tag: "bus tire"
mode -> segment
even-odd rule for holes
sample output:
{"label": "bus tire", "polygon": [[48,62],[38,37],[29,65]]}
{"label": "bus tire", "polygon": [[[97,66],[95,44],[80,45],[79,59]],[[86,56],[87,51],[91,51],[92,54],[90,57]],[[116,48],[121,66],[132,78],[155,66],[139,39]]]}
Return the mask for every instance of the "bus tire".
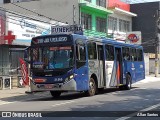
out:
{"label": "bus tire", "polygon": [[131,82],[132,80],[130,75],[128,73],[126,76],[126,85],[124,85],[124,89],[126,90],[130,90],[132,87],[131,83],[132,84]]}
{"label": "bus tire", "polygon": [[50,91],[50,92],[52,96],[52,97],[56,98],[60,97],[61,93],[60,91]]}
{"label": "bus tire", "polygon": [[95,95],[97,91],[97,87],[95,83],[95,80],[92,78],[90,78],[89,83],[89,90],[87,92],[86,90],[87,96],[94,96]]}

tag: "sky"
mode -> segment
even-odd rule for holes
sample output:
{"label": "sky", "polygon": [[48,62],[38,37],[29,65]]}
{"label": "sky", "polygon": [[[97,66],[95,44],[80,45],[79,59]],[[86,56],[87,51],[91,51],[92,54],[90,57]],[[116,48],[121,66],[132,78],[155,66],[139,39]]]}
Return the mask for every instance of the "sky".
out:
{"label": "sky", "polygon": [[135,3],[139,3],[150,2],[155,2],[159,1],[160,3],[160,0],[120,0],[126,2],[130,2],[131,4]]}

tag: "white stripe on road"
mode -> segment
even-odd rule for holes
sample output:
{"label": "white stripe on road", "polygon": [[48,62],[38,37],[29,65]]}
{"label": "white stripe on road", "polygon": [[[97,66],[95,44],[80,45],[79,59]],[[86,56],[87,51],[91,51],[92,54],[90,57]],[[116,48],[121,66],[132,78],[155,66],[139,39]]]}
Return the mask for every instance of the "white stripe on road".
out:
{"label": "white stripe on road", "polygon": [[[54,107],[67,104],[75,102],[76,101],[70,101],[62,103],[52,105],[52,107]],[[14,102],[8,102],[0,100],[0,105],[11,104],[12,103],[16,103]]]}
{"label": "white stripe on road", "polygon": [[[149,111],[158,107],[160,107],[160,103],[155,105],[154,105],[147,108],[141,110],[132,114],[126,116],[116,119],[117,120],[126,120],[134,116],[137,116],[137,114],[142,112],[142,114],[145,110],[145,112]],[[146,117],[147,117],[147,116],[146,115]]]}
{"label": "white stripe on road", "polygon": [[0,100],[0,105],[8,104],[13,103],[15,102],[9,102]]}
{"label": "white stripe on road", "polygon": [[67,104],[75,102],[76,101],[70,101],[62,103],[52,105],[52,107],[54,107]]}

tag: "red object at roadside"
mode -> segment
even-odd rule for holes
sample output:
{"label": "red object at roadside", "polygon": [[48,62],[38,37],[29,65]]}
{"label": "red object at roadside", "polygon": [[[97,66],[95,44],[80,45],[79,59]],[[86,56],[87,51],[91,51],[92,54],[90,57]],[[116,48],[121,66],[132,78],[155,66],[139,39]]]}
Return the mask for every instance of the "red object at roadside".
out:
{"label": "red object at roadside", "polygon": [[20,63],[21,67],[20,65],[22,76],[22,78],[24,85],[29,85],[29,80],[27,67],[25,61],[21,58],[19,58]]}
{"label": "red object at roadside", "polygon": [[11,45],[13,41],[13,39],[14,41],[16,37],[14,36],[16,35],[12,35],[12,31],[8,31],[8,35],[4,36],[4,40],[6,41],[5,44],[7,44]]}

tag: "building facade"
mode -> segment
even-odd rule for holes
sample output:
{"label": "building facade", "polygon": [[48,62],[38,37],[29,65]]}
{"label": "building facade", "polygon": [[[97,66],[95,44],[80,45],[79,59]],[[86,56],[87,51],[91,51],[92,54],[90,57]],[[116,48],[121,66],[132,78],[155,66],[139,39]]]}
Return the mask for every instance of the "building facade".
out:
{"label": "building facade", "polygon": [[[155,53],[155,48],[157,33],[156,34],[157,27],[156,22],[158,17],[157,14],[157,10],[160,10],[160,2],[150,2],[146,3],[143,3],[131,4],[131,11],[137,14],[137,17],[133,18],[132,27],[133,31],[141,31],[142,35],[142,45],[144,48],[144,52],[147,53]],[[143,12],[144,11],[146,12]]]}
{"label": "building facade", "polygon": [[108,3],[108,1],[106,0],[81,0],[80,3],[80,7],[81,19],[80,24],[84,25],[84,30],[85,28],[84,34],[88,36],[96,36],[107,37],[108,35],[108,33],[107,28],[108,30],[107,23],[108,25],[107,21],[109,14],[110,14],[114,13],[112,11],[107,9]]}
{"label": "building facade", "polygon": [[137,14],[130,12],[130,4],[127,4],[119,0],[108,0],[108,9],[112,10],[114,13],[109,15],[108,20],[108,34],[116,40],[122,41],[126,41],[126,33],[131,32],[132,30],[132,19],[133,17],[137,17]]}
{"label": "building facade", "polygon": [[[48,19],[58,21],[72,25],[73,24],[82,24],[84,27],[84,34],[90,36],[101,36],[106,37],[107,35],[107,23],[108,15],[113,13],[112,11],[107,9],[108,4],[108,0],[60,0],[62,1],[56,0],[35,0],[37,1],[30,0],[30,2],[24,2],[24,0],[23,1],[23,2],[4,4],[2,6],[9,10],[21,12],[19,13],[23,14],[27,14],[37,16],[41,16]],[[58,15],[57,13],[58,10]]]}

